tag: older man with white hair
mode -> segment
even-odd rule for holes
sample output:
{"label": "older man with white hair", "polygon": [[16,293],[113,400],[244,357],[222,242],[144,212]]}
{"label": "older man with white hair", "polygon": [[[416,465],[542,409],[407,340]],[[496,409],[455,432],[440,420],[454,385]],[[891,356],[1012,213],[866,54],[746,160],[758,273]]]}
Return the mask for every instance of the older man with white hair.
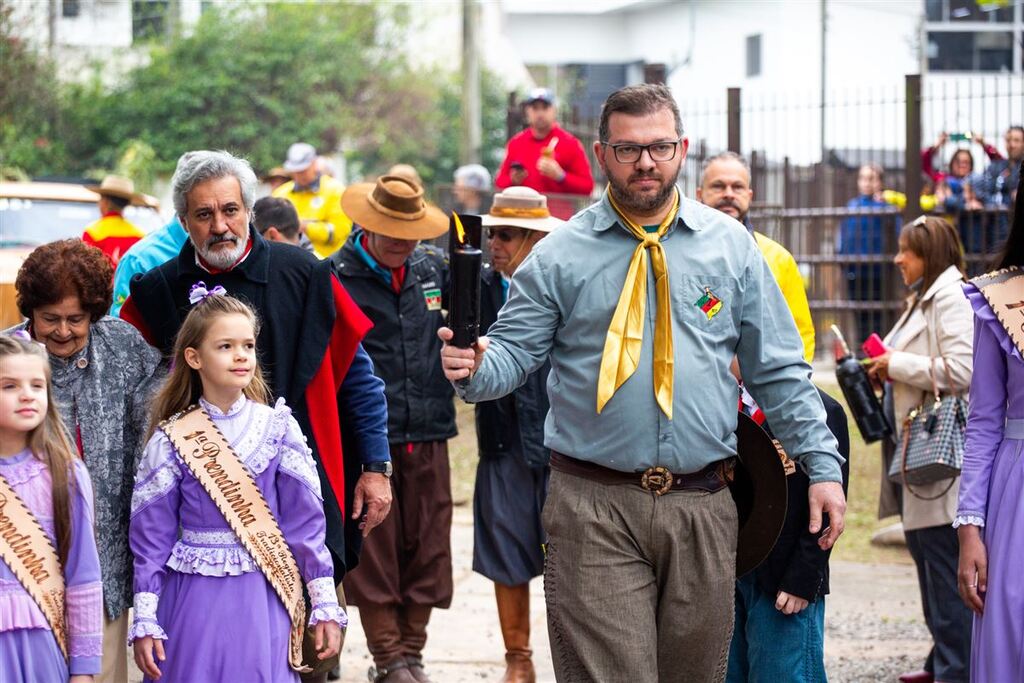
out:
{"label": "older man with white hair", "polygon": [[[389,448],[387,438],[387,413],[382,382],[373,373],[372,363],[360,343],[371,324],[332,273],[330,264],[303,250],[265,240],[251,224],[257,178],[247,162],[222,151],[199,151],[182,157],[172,180],[174,209],[189,237],[176,257],[146,273],[134,276],[120,316],[135,325],[151,345],[169,355],[179,327],[190,309],[189,289],[201,280],[210,288],[218,285],[253,306],[263,323],[257,343],[262,364],[268,369],[273,396],[284,398],[298,421],[317,462],[327,521],[327,545],[334,559],[336,582],[356,564],[362,537],[386,517],[391,503]],[[342,514],[347,501],[351,501],[349,516]],[[350,453],[342,458],[342,443]]]}

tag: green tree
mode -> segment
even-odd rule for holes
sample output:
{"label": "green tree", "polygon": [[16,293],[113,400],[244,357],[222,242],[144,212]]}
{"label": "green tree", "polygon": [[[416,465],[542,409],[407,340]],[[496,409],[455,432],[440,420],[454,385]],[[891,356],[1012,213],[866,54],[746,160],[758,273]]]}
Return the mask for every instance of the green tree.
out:
{"label": "green tree", "polygon": [[14,16],[13,3],[9,0],[0,0],[0,68],[3,74],[0,94],[0,165],[17,168],[30,174],[63,167],[66,162],[67,152],[59,133],[61,112],[61,103],[58,89],[54,88],[56,70],[52,62],[45,56],[39,54],[19,36],[20,31]]}
{"label": "green tree", "polygon": [[[364,167],[376,170],[376,159],[405,160],[420,145],[428,158],[437,147],[430,139],[446,125],[437,111],[437,85],[409,68],[398,45],[404,20],[399,6],[386,3],[279,4],[205,12],[191,35],[153,48],[151,63],[130,73],[124,86],[111,93],[83,126],[87,129],[75,156],[101,166],[112,166],[124,140],[144,140],[156,153],[159,171],[171,171],[179,155],[192,148],[224,148],[244,155],[260,170],[279,164],[289,144],[302,139],[324,152],[343,150],[358,163],[366,152]],[[88,95],[80,93],[78,105],[88,108]]]}

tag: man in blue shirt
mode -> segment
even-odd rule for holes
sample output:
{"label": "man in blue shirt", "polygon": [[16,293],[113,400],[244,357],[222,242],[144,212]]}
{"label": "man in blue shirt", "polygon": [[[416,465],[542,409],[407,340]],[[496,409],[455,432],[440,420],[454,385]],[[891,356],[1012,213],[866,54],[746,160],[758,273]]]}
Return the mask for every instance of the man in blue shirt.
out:
{"label": "man in blue shirt", "polygon": [[[442,348],[442,363],[460,395],[471,401],[493,400],[513,390],[550,358],[545,445],[553,450],[549,495],[543,514],[548,537],[545,586],[554,664],[558,680],[639,681],[720,680],[724,677],[733,618],[737,511],[725,484],[735,453],[738,392],[729,367],[735,355],[748,388],[762,407],[786,449],[809,475],[809,529],[826,549],[842,534],[845,503],[836,441],[826,427],[824,407],[810,380],[798,332],[762,255],[743,226],[727,215],[681,196],[675,185],[688,145],[673,95],[665,86],[642,85],[617,90],[605,101],[595,153],[611,185],[602,199],[541,242],[516,272],[509,298],[489,332],[473,349]],[[829,526],[822,532],[823,512],[829,515]],[[438,333],[448,342],[450,329]]]}
{"label": "man in blue shirt", "polygon": [[149,271],[176,256],[187,239],[187,235],[176,214],[166,225],[148,234],[129,248],[118,262],[114,277],[113,288],[113,300],[109,315],[118,317],[122,306],[130,294],[129,287],[132,277]]}

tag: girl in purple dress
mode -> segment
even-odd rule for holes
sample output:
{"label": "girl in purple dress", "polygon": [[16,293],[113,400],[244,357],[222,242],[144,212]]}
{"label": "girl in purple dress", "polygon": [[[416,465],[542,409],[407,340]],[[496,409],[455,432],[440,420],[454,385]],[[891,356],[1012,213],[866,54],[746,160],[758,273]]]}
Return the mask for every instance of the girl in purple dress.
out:
{"label": "girl in purple dress", "polygon": [[54,545],[63,570],[65,589],[65,619],[69,657],[66,661],[44,613],[7,564],[0,558],[0,681],[7,683],[57,682],[90,683],[99,672],[102,652],[102,583],[93,527],[92,487],[85,466],[77,457],[53,402],[49,363],[44,346],[15,337],[0,336],[0,476],[35,518]]}
{"label": "girl in purple dress", "polygon": [[290,619],[281,600],[163,431],[155,429],[160,422],[198,402],[216,425],[258,485],[287,542],[312,601],[309,626],[315,627],[315,640],[320,660],[336,655],[347,618],[337,600],[331,559],[325,545],[326,524],[316,467],[298,425],[282,401],[270,407],[270,394],[257,363],[255,348],[259,329],[255,314],[248,306],[217,288],[208,294],[200,282],[189,297],[195,303],[176,339],[171,373],[155,400],[150,437],[138,470],[133,496],[129,540],[135,558],[134,617],[128,639],[134,643],[135,660],[149,681],[193,683],[201,681],[296,682],[299,675],[288,666]]}
{"label": "girl in purple dress", "polygon": [[[963,287],[975,311],[974,371],[970,393],[970,405],[956,525],[958,529],[960,552],[958,575],[959,592],[968,607],[974,611],[971,681],[1024,681],[1024,582],[1020,579],[1024,561],[1024,449],[1024,362],[1019,348],[997,317],[974,280]],[[1014,223],[997,267],[1024,269],[1024,175],[1017,191]],[[1024,278],[1018,277],[1011,302],[1024,301]],[[1011,311],[1017,325],[1019,312]]]}

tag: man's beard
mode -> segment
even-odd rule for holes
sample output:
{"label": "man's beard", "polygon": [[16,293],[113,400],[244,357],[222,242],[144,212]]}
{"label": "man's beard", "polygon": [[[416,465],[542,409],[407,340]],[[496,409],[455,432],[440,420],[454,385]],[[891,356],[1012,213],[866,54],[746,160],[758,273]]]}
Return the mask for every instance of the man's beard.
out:
{"label": "man's beard", "polygon": [[668,181],[663,181],[662,186],[656,194],[649,196],[631,192],[628,188],[630,182],[641,179],[648,178],[657,180],[661,178],[660,174],[648,173],[635,173],[629,176],[624,184],[608,173],[609,188],[619,208],[629,213],[644,216],[654,214],[668,201],[675,189],[675,185],[682,167],[679,167]]}
{"label": "man's beard", "polygon": [[[210,236],[202,246],[198,245],[193,241],[193,245],[199,255],[207,265],[220,270],[230,269],[244,254],[247,243],[232,233],[227,233],[220,236]],[[230,248],[213,250],[214,246],[224,242],[231,242],[234,246]]]}
{"label": "man's beard", "polygon": [[716,204],[714,208],[725,213],[727,212],[722,211],[723,207],[733,207],[737,212],[736,220],[745,225],[748,212],[743,210],[735,203],[729,200],[723,200]]}

